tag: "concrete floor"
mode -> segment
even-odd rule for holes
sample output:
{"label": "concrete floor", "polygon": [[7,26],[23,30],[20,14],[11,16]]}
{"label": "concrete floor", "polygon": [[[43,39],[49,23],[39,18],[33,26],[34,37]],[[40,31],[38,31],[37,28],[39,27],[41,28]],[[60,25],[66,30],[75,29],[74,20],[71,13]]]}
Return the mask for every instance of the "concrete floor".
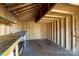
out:
{"label": "concrete floor", "polygon": [[73,53],[58,45],[48,40],[27,40],[26,44],[27,42],[26,49],[25,47],[21,54],[21,56],[75,56]]}

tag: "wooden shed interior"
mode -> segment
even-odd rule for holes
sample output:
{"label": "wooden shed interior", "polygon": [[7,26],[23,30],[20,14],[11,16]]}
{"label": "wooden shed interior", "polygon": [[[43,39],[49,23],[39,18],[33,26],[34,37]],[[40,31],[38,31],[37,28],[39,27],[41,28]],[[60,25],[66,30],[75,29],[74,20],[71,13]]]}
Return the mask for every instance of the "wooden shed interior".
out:
{"label": "wooden shed interior", "polygon": [[29,56],[27,55],[38,56],[36,55],[41,56],[39,55],[44,56],[50,56],[48,55],[55,56],[70,56],[68,55],[73,56],[79,56],[79,23],[78,25],[79,21],[79,4],[69,3],[0,3],[0,55],[3,56],[7,56],[11,55],[15,56],[19,55],[17,56]]}

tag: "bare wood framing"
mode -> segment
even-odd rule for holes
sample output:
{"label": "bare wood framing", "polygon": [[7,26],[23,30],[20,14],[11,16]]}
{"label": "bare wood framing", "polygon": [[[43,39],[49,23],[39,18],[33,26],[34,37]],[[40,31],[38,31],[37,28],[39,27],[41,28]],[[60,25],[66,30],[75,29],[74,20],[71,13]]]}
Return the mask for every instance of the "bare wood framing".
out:
{"label": "bare wood framing", "polygon": [[31,3],[26,3],[24,4],[23,4],[16,6],[9,8],[10,11],[12,11],[16,9],[21,8],[25,6],[31,5]]}
{"label": "bare wood framing", "polygon": [[54,27],[55,24],[53,20],[53,42],[55,42],[55,33],[54,35],[55,31],[55,25]]}
{"label": "bare wood framing", "polygon": [[77,30],[76,22],[76,18],[75,16],[74,23],[75,30],[75,34],[76,38],[75,36],[76,41],[75,44],[75,48],[77,48],[77,43],[78,45],[77,41],[78,41],[77,35],[78,37]]}
{"label": "bare wood framing", "polygon": [[58,30],[57,25],[57,19],[56,22],[56,44],[58,42],[57,38],[58,36],[57,31],[58,33],[57,28]]}
{"label": "bare wood framing", "polygon": [[20,12],[17,13],[21,15],[23,14],[26,13],[33,11],[36,11],[33,9],[40,9],[37,7],[33,7],[35,8],[31,8]]}
{"label": "bare wood framing", "polygon": [[60,46],[61,44],[61,18],[59,21],[59,25],[60,35]]}
{"label": "bare wood framing", "polygon": [[51,42],[52,40],[52,21],[51,23]]}
{"label": "bare wood framing", "polygon": [[64,18],[64,46],[66,49],[66,18]]}
{"label": "bare wood framing", "polygon": [[73,22],[72,15],[70,20],[71,22],[71,51],[73,51]]}
{"label": "bare wood framing", "polygon": [[[34,4],[35,5],[31,5],[29,6],[16,11],[17,13],[29,10],[33,8],[37,8],[41,9],[40,8],[40,5]],[[38,6],[39,6],[39,7],[38,7]]]}
{"label": "bare wood framing", "polygon": [[58,19],[62,17],[51,16],[53,17],[49,16],[44,16],[44,18],[54,18]]}

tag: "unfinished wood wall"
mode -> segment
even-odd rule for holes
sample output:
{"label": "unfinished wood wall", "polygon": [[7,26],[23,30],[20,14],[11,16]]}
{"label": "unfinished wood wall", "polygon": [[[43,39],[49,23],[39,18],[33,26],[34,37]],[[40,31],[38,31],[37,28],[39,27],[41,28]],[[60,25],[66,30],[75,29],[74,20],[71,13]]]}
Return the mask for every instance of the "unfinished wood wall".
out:
{"label": "unfinished wood wall", "polygon": [[16,17],[7,11],[7,9],[5,9],[1,4],[0,7],[0,16],[3,17],[12,21],[12,20],[18,22],[15,24],[7,25],[2,23],[4,22],[0,23],[0,35],[3,35],[13,33],[20,31],[27,31],[27,35],[28,39],[47,39],[52,41],[59,45],[60,45],[65,48],[69,50],[79,50],[79,14],[74,14],[71,16],[69,16],[65,18],[60,18],[56,20],[52,20],[51,22],[47,23],[37,23],[39,22],[35,23],[34,21],[17,21]]}
{"label": "unfinished wood wall", "polygon": [[52,36],[51,38],[51,24],[52,26],[51,22],[46,24],[47,28],[46,27],[47,30],[47,34],[46,32],[47,35],[47,39],[51,40]]}
{"label": "unfinished wood wall", "polygon": [[73,41],[73,45],[74,51],[77,51],[78,53],[79,47],[79,14],[74,14],[74,21],[73,19],[74,25],[74,30],[73,34],[74,32],[73,37],[74,35],[73,39],[74,37]]}
{"label": "unfinished wood wall", "polygon": [[5,31],[5,25],[4,24],[0,24],[0,35],[4,35]]}
{"label": "unfinished wood wall", "polygon": [[[17,32],[17,24],[16,26],[17,23],[16,22],[17,22],[17,18],[11,13],[9,12],[7,8],[5,8],[3,4],[0,4],[0,35],[3,35],[12,33]],[[13,24],[15,22],[16,24]]]}
{"label": "unfinished wood wall", "polygon": [[[47,26],[47,39],[52,41],[53,42],[54,42],[59,45],[60,45],[68,50],[73,51],[78,51],[79,49],[79,14],[74,14],[65,18],[60,18],[57,20],[53,20],[53,21],[48,23]],[[52,24],[52,25],[51,26],[51,24]]]}
{"label": "unfinished wood wall", "polygon": [[4,24],[0,24],[0,35],[3,35],[13,33],[17,32],[17,24],[6,25]]}
{"label": "unfinished wood wall", "polygon": [[30,39],[46,39],[46,24],[41,23],[29,22],[29,26],[28,24],[29,28],[28,31]]}
{"label": "unfinished wood wall", "polygon": [[16,30],[21,31],[27,31],[28,37],[30,39],[48,39],[46,38],[47,36],[46,30],[48,29],[46,29],[47,27],[45,23],[36,23],[33,21],[29,21],[31,22],[28,21],[26,22],[18,22],[18,29]]}
{"label": "unfinished wood wall", "polygon": [[61,20],[60,18],[57,22],[57,26],[58,24],[57,29],[57,36],[58,34],[57,40],[58,40],[57,44],[60,45],[61,45]]}
{"label": "unfinished wood wall", "polygon": [[71,21],[70,17],[67,17],[66,20],[66,48],[69,50],[71,50],[71,23],[70,19]]}
{"label": "unfinished wood wall", "polygon": [[[73,32],[75,31],[73,30],[74,28],[73,28],[73,17],[70,16],[65,18],[60,18],[58,20],[54,20],[52,22],[48,23],[48,28],[47,28],[48,29],[47,32],[48,32],[47,35],[48,35],[48,39],[56,43],[56,44],[60,45],[65,48],[69,50],[72,51],[74,48],[73,48],[74,47],[74,41],[73,41]],[[52,25],[50,25],[51,23]],[[77,22],[79,22],[77,21]],[[78,23],[77,23],[78,24]]]}

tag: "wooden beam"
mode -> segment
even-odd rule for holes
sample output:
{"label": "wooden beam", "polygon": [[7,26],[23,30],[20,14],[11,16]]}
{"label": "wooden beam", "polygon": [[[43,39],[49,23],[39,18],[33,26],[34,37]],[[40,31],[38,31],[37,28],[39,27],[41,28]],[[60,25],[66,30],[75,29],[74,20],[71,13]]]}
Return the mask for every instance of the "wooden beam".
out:
{"label": "wooden beam", "polygon": [[[45,18],[45,17],[41,19],[42,20],[57,20],[57,18],[52,17],[54,18]],[[39,21],[40,21],[40,20],[39,20]]]}
{"label": "wooden beam", "polygon": [[50,31],[51,35],[51,42],[52,40],[52,21],[51,24],[51,33]]}
{"label": "wooden beam", "polygon": [[[31,8],[30,8],[21,12],[17,12],[21,15],[25,13],[32,12],[30,11],[35,11],[36,10],[36,11],[40,8],[36,7],[35,7]],[[32,9],[36,9],[34,10]]]}
{"label": "wooden beam", "polygon": [[53,42],[55,42],[55,19],[53,22]]}
{"label": "wooden beam", "polygon": [[61,18],[65,18],[64,14],[63,16],[57,15],[51,14],[53,15],[47,14],[43,17],[47,16],[48,17],[52,17]]}
{"label": "wooden beam", "polygon": [[76,40],[75,44],[75,48],[77,48],[78,44],[77,40],[78,41],[77,35],[78,37],[77,31],[77,27],[76,20],[76,16],[74,14],[74,21],[73,19],[74,23],[75,33],[75,40],[76,38],[75,42]]}
{"label": "wooden beam", "polygon": [[47,16],[42,17],[45,18],[51,18],[62,19],[59,17],[55,17],[51,16],[53,17]]}
{"label": "wooden beam", "polygon": [[25,4],[27,3],[19,5],[9,8],[10,12],[11,11],[21,8],[25,6],[28,6],[32,4],[30,3]]}
{"label": "wooden beam", "polygon": [[59,25],[60,37],[60,46],[61,44],[61,18],[59,21]]}
{"label": "wooden beam", "polygon": [[57,29],[58,24],[57,26],[57,19],[56,22],[56,43],[58,43],[58,38],[57,40],[58,34],[58,30],[57,32],[58,27]]}
{"label": "wooden beam", "polygon": [[52,22],[52,29],[51,27],[52,31],[51,34],[52,32],[52,43],[53,41],[53,20]]}
{"label": "wooden beam", "polygon": [[66,49],[66,18],[64,18],[64,46]]}
{"label": "wooden beam", "polygon": [[15,52],[16,56],[19,56],[19,50],[18,47],[19,49],[18,45],[18,43],[15,48]]}
{"label": "wooden beam", "polygon": [[[18,43],[19,43],[20,40],[18,39],[14,44],[5,51],[2,55],[3,56],[8,56],[10,53],[12,51],[16,48]],[[18,51],[18,50],[17,49],[17,51]],[[18,56],[18,53],[17,54]]]}
{"label": "wooden beam", "polygon": [[73,51],[73,20],[71,15],[71,51]]}
{"label": "wooden beam", "polygon": [[40,6],[36,4],[32,4],[34,5],[30,5],[28,6],[23,8],[16,11],[17,13],[21,13],[21,12],[29,10],[36,7],[41,8],[37,6]]}
{"label": "wooden beam", "polygon": [[58,19],[57,22],[57,29],[58,33],[57,34],[57,38],[58,42],[57,42],[59,46],[60,44],[60,22],[59,24],[60,19]]}
{"label": "wooden beam", "polygon": [[18,19],[19,15],[19,14],[14,11],[12,11],[13,15],[15,15]]}
{"label": "wooden beam", "polygon": [[64,16],[62,17],[66,16],[64,17],[71,16],[71,14],[59,13],[61,12],[59,12],[51,11],[46,14],[51,15],[53,15]]}
{"label": "wooden beam", "polygon": [[57,39],[56,34],[56,19],[55,21],[54,26],[55,34],[54,32],[55,37],[55,44],[57,40],[56,39]]}
{"label": "wooden beam", "polygon": [[54,9],[50,10],[53,12],[55,12],[67,14],[71,14],[72,16],[73,13],[66,11]]}
{"label": "wooden beam", "polygon": [[71,39],[72,41],[71,36],[71,17],[69,16],[70,17],[66,17],[66,50],[67,48],[70,52],[71,50]]}
{"label": "wooden beam", "polygon": [[76,14],[73,14],[73,52],[77,47],[77,37],[76,26]]}

